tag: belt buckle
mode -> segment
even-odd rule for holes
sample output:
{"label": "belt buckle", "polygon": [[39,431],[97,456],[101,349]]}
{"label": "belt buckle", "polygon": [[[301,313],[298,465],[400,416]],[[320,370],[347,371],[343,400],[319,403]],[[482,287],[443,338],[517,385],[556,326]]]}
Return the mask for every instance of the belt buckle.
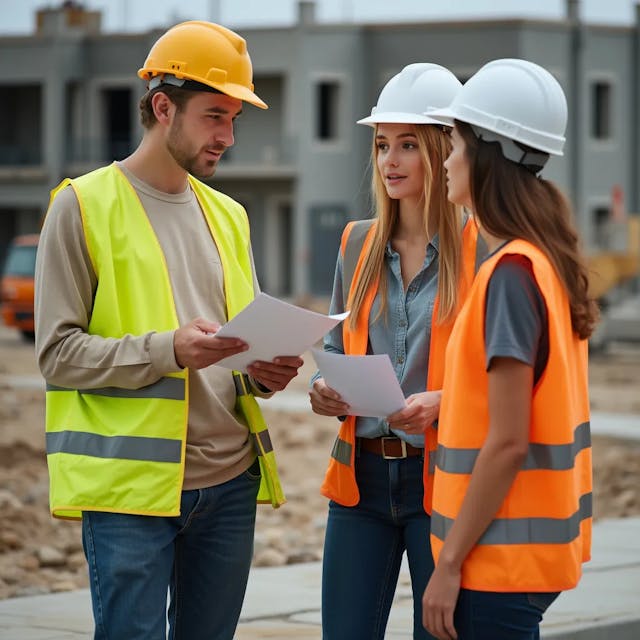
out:
{"label": "belt buckle", "polygon": [[[382,449],[382,458],[388,460],[403,459],[407,457],[406,442],[402,439],[397,437],[391,436],[381,437]],[[398,440],[401,444],[401,455],[397,456],[387,455],[385,449],[385,440]]]}

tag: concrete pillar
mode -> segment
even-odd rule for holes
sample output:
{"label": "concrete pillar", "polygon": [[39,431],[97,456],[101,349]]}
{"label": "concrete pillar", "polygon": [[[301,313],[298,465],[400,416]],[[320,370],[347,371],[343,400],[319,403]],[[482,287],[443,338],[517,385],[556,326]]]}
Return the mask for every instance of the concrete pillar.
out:
{"label": "concrete pillar", "polygon": [[46,79],[43,85],[42,126],[43,135],[42,144],[42,153],[44,164],[48,170],[48,187],[52,188],[57,185],[61,178],[64,166],[66,150],[66,140],[65,133],[66,123],[64,103],[65,97],[66,76],[64,72],[64,43],[60,38],[53,36],[52,45],[46,63],[50,70],[46,75]]}
{"label": "concrete pillar", "polygon": [[635,20],[632,38],[633,38],[632,49],[633,61],[631,67],[630,89],[631,101],[631,119],[630,126],[631,138],[634,142],[631,146],[631,181],[628,198],[628,212],[640,214],[640,122],[638,116],[640,105],[640,79],[637,74],[640,67],[640,2],[636,2],[635,7]]}
{"label": "concrete pillar", "polygon": [[579,229],[589,245],[591,241],[592,227],[588,212],[584,211],[583,176],[584,138],[586,134],[584,126],[584,73],[585,75],[583,50],[584,42],[584,26],[580,16],[579,5],[579,0],[567,0],[567,18],[569,26],[568,94],[569,92],[569,116],[567,136],[568,140],[569,173],[570,196],[574,209]]}

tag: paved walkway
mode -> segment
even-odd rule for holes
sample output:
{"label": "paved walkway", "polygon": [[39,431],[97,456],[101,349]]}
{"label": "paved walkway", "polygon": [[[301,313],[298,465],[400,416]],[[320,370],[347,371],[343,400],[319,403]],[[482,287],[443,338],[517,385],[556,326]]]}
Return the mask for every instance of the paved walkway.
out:
{"label": "paved walkway", "polygon": [[[640,636],[640,518],[606,520],[595,523],[593,560],[585,566],[584,576],[577,589],[565,593],[550,607],[542,626],[542,639],[550,640],[638,640]],[[273,568],[257,568],[252,571],[236,640],[293,638],[300,640],[320,638],[320,562]],[[61,594],[0,600],[0,640],[87,640],[93,636],[89,592],[83,590]],[[402,571],[386,637],[390,640],[409,640],[411,636],[412,607],[407,566]]]}

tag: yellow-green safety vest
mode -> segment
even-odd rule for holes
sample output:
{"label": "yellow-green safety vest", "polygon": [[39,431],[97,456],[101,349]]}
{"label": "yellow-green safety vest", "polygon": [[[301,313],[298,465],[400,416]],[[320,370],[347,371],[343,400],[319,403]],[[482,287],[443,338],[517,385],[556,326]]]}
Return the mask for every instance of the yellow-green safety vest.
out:
{"label": "yellow-green safety vest", "polygon": [[[188,369],[163,376],[157,382],[138,389],[110,388],[72,389],[46,384],[46,445],[50,482],[50,510],[54,517],[76,519],[86,510],[161,516],[179,516],[184,470],[188,413]],[[134,188],[115,163],[72,180],[66,179],[50,193],[52,203],[59,191],[70,184],[78,199],[89,257],[98,279],[88,333],[110,338],[176,330],[179,326],[167,265],[159,243]],[[219,251],[223,271],[228,319],[233,317],[254,298],[253,276],[249,250],[249,223],[243,206],[190,176],[189,180]],[[257,500],[277,507],[285,502],[277,473],[276,460],[263,416],[244,376],[234,371],[238,412],[245,416],[259,459],[262,478]]]}

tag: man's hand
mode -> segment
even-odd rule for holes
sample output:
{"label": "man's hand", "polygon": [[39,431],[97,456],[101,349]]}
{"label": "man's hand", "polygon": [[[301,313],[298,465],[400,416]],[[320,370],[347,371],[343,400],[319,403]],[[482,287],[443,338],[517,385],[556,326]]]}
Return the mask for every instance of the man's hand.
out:
{"label": "man's hand", "polygon": [[314,382],[309,394],[312,410],[319,415],[330,416],[334,417],[348,415],[349,411],[349,407],[347,403],[343,402],[340,395],[334,390],[327,386],[323,378],[317,378]]}
{"label": "man's hand", "polygon": [[403,430],[407,433],[412,434],[422,434],[438,418],[440,405],[441,391],[430,391],[411,395],[407,398],[405,408],[387,417],[390,428]]}
{"label": "man's hand", "polygon": [[176,330],[174,334],[174,351],[177,364],[182,368],[201,369],[216,363],[225,358],[248,350],[248,345],[243,341],[236,338],[217,338],[215,334],[221,325],[199,318],[198,318]]}
{"label": "man's hand", "polygon": [[247,371],[253,379],[271,391],[280,391],[286,388],[289,383],[297,374],[299,369],[304,363],[302,359],[296,356],[278,356],[272,362],[262,361],[254,361],[247,367]]}

